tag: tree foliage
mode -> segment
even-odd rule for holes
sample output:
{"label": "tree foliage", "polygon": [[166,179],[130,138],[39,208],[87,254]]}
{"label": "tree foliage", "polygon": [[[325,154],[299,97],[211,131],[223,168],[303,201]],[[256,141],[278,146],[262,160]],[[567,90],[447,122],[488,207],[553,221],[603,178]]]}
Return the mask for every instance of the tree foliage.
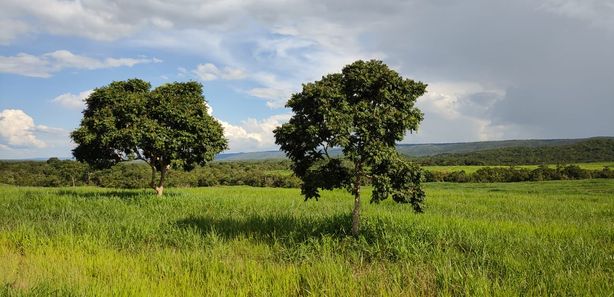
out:
{"label": "tree foliage", "polygon": [[[289,122],[274,130],[276,142],[291,160],[294,173],[303,180],[302,192],[307,199],[319,197],[319,189],[328,189],[345,187],[355,195],[355,203],[353,233],[357,232],[360,209],[360,189],[366,177],[371,177],[374,187],[372,202],[378,202],[390,196],[396,201],[411,203],[416,211],[421,211],[421,203],[425,195],[420,186],[421,173],[418,167],[403,159],[395,149],[395,143],[403,139],[407,132],[416,131],[423,116],[419,109],[414,106],[415,100],[426,92],[426,84],[403,77],[380,61],[358,61],[344,67],[341,73],[330,74],[315,82],[304,84],[301,92],[293,95],[286,105],[295,113]],[[329,148],[340,147],[343,152],[343,159],[329,155]]]}
{"label": "tree foliage", "polygon": [[[151,167],[152,173],[151,185],[161,196],[167,170],[172,167],[190,170],[197,165],[203,165],[213,159],[214,155],[227,148],[227,141],[223,135],[223,127],[208,112],[202,92],[202,85],[196,82],[178,82],[162,85],[152,90],[150,84],[137,78],[124,81],[118,81],[97,89],[86,99],[86,108],[79,128],[72,132],[71,137],[78,146],[72,151],[77,160],[86,162],[96,168],[108,168],[119,162],[133,160],[143,160]],[[160,178],[156,186],[156,172],[160,172]]]}

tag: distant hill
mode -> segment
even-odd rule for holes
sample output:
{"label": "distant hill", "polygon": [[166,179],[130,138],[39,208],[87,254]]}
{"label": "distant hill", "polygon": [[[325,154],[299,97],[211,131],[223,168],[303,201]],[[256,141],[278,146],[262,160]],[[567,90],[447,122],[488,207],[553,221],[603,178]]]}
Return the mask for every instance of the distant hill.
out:
{"label": "distant hill", "polygon": [[215,158],[215,160],[220,161],[240,161],[259,160],[278,159],[282,159],[286,158],[284,153],[280,151],[262,151],[258,152],[236,153],[226,153],[218,154]]}
{"label": "distant hill", "polygon": [[466,153],[500,148],[515,147],[532,147],[555,146],[573,144],[587,140],[586,138],[584,139],[558,139],[536,140],[514,140],[492,141],[453,143],[419,144],[403,144],[397,145],[397,150],[404,155],[412,157],[432,156],[442,154],[447,154]]}
{"label": "distant hill", "polygon": [[556,145],[528,146],[530,145],[521,146],[505,147],[463,153],[443,154],[432,156],[427,156],[417,157],[418,162],[424,165],[508,165],[531,164],[555,164],[614,161],[614,138],[610,137],[600,137],[596,138],[591,138],[578,141],[563,143]]}
{"label": "distant hill", "polygon": [[[400,144],[396,146],[400,153],[411,158],[417,158],[426,163],[438,164],[459,163],[475,163],[485,158],[501,160],[505,164],[518,161],[523,157],[528,160],[548,159],[547,154],[555,155],[564,159],[576,158],[590,159],[601,158],[595,161],[614,161],[614,158],[606,160],[613,152],[609,151],[609,144],[614,142],[614,137],[592,137],[594,138],[568,139],[523,140],[484,141],[480,142],[445,143],[417,144]],[[280,151],[262,151],[258,152],[234,153],[223,153],[216,156],[216,161],[254,161],[278,159],[286,159],[285,154]],[[4,160],[7,161],[44,161],[49,158],[31,158],[18,160]],[[341,149],[334,149],[328,152],[332,155],[341,155]],[[546,147],[557,148],[562,147],[567,153],[555,148],[550,150],[534,148],[548,148]],[[578,145],[575,147],[569,146]]]}
{"label": "distant hill", "polygon": [[[502,148],[519,147],[531,148],[540,147],[569,145],[593,139],[607,139],[614,140],[614,137],[597,137],[595,138],[571,139],[528,140],[514,140],[492,141],[453,143],[412,144],[400,144],[396,146],[400,153],[409,157],[422,157],[439,155],[444,154],[453,154],[468,153]],[[281,159],[285,158],[285,154],[280,151],[263,151],[261,152],[233,153],[219,154],[215,159],[221,161],[241,161],[254,160]],[[333,154],[341,154],[340,150],[336,149],[331,152]]]}

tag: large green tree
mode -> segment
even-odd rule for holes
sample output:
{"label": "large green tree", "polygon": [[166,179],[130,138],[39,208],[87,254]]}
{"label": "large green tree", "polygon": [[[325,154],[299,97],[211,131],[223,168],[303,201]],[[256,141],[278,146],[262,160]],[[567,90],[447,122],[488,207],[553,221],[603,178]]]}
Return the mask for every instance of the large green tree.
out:
{"label": "large green tree", "polygon": [[[150,83],[137,79],[132,79],[125,81],[116,81],[106,86],[95,89],[86,100],[86,105],[80,127],[72,132],[71,136],[77,147],[72,151],[77,160],[85,162],[97,168],[108,168],[119,162],[134,160],[143,160],[151,167],[152,173],[150,185],[158,195],[163,195],[164,181],[168,171],[172,167],[190,170],[197,165],[203,165],[214,158],[216,154],[227,148],[227,141],[223,135],[223,129],[219,122],[209,115],[201,84],[194,82],[179,82],[164,84],[152,90]],[[157,172],[160,178],[156,182]]]}
{"label": "large green tree", "polygon": [[[407,132],[416,131],[423,115],[414,104],[417,98],[426,92],[427,84],[402,77],[379,60],[357,61],[344,67],[341,73],[330,74],[315,82],[304,84],[301,92],[292,95],[286,106],[292,109],[294,113],[289,122],[274,130],[276,142],[293,162],[292,168],[295,174],[303,180],[302,191],[306,200],[319,197],[319,189],[347,188],[354,196],[354,205],[352,225],[352,232],[355,236],[359,232],[361,197],[360,192],[366,178],[370,179],[373,185],[372,202],[379,202],[390,196],[398,203],[411,203],[416,211],[422,212],[421,204],[425,195],[420,186],[421,172],[419,167],[401,157],[395,149],[395,144],[404,138]],[[340,147],[343,151],[343,156],[330,156],[328,150],[334,147]]]}

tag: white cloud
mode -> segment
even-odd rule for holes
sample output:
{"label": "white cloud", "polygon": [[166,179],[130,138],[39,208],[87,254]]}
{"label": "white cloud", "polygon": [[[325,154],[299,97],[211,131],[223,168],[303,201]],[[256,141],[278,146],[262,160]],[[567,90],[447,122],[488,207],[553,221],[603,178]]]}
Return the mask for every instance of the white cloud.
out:
{"label": "white cloud", "polygon": [[297,92],[301,84],[297,82],[294,83],[288,79],[282,80],[275,75],[268,73],[259,72],[250,76],[251,79],[259,83],[262,87],[253,88],[246,91],[249,95],[266,100],[267,106],[271,108],[279,108],[284,106],[286,102],[290,97],[292,93]]}
{"label": "white cloud", "polygon": [[141,1],[119,0],[115,1],[93,0],[75,1],[53,0],[4,0],[2,4],[4,12],[8,15],[18,17],[26,16],[37,27],[38,31],[61,35],[78,36],[100,41],[112,41],[134,35],[153,27],[160,30],[199,28],[206,28],[210,30],[215,27],[234,26],[246,12],[252,10],[261,10],[261,6],[274,8],[278,1],[234,0],[227,0],[201,1],[197,0],[173,1],[145,0]]}
{"label": "white cloud", "polygon": [[427,94],[418,98],[417,106],[424,114],[424,119],[417,132],[406,137],[404,142],[417,143],[442,142],[476,141],[501,139],[509,134],[511,127],[500,125],[493,125],[490,119],[490,112],[495,103],[506,95],[504,91],[496,88],[489,88],[473,82],[436,82],[429,85]]}
{"label": "white cloud", "polygon": [[0,159],[9,158],[33,158],[57,156],[58,157],[68,157],[73,146],[70,141],[69,133],[66,129],[51,127],[45,125],[37,124],[33,118],[22,110],[16,109],[5,109],[0,112]]}
{"label": "white cloud", "polygon": [[341,25],[329,20],[325,20],[315,17],[304,17],[294,21],[275,25],[271,30],[272,34],[256,41],[255,58],[274,70],[268,71],[259,71],[250,77],[261,85],[246,91],[251,95],[266,100],[266,104],[271,108],[278,108],[283,107],[292,94],[299,91],[302,84],[317,80],[327,74],[340,72],[344,66],[360,59],[366,60],[376,58],[380,59],[386,56],[381,52],[365,50],[359,41],[361,35],[369,25],[368,20],[364,24],[349,26]]}
{"label": "white cloud", "polygon": [[16,16],[26,15],[37,25],[39,30],[61,35],[66,35],[86,37],[96,40],[108,41],[127,36],[135,32],[138,28],[137,24],[144,23],[143,20],[119,20],[117,13],[121,12],[121,4],[100,3],[97,1],[71,1],[49,0],[7,0],[3,2],[3,8],[9,13]]}
{"label": "white cloud", "polygon": [[[261,120],[252,118],[242,121],[239,125],[234,125],[222,120],[217,119],[221,124],[224,130],[224,135],[229,141],[229,152],[247,152],[278,149],[274,139],[273,130],[277,127],[290,120],[291,114],[277,114]],[[209,115],[213,115],[213,108],[205,101]]]}
{"label": "white cloud", "polygon": [[[257,83],[261,86],[245,90],[245,93],[265,100],[267,105],[271,108],[279,108],[284,106],[291,94],[297,91],[297,87],[301,84],[297,82],[294,83],[287,79],[282,80],[272,73],[258,72],[251,74],[241,68],[225,67],[221,69],[212,63],[205,64],[199,64],[192,72],[197,78],[203,81],[209,81],[221,79],[226,80],[233,80],[246,79]],[[187,70],[183,68],[178,68],[180,76],[186,75]]]}
{"label": "white cloud", "polygon": [[11,43],[15,39],[19,36],[30,31],[30,26],[25,22],[19,20],[11,19],[0,19],[0,28],[3,28],[0,31],[0,45],[7,45]]}
{"label": "white cloud", "polygon": [[217,67],[214,65],[209,63],[207,64],[199,64],[195,70],[193,70],[193,73],[200,79],[204,81],[214,80],[218,78],[219,71]]}
{"label": "white cloud", "polygon": [[52,102],[56,103],[64,107],[71,109],[75,109],[80,110],[84,109],[85,105],[85,100],[94,90],[87,90],[77,94],[69,93],[65,93],[58,96],[53,99]]}
{"label": "white cloud", "polygon": [[20,53],[14,56],[0,56],[0,72],[11,73],[25,76],[46,78],[52,76],[52,74],[68,68],[73,69],[86,69],[91,70],[95,69],[120,67],[124,66],[131,67],[137,64],[148,63],[158,63],[162,61],[155,58],[114,58],[98,59],[74,54],[66,50],[57,50],[57,51],[46,53],[39,56],[24,53]]}
{"label": "white cloud", "polygon": [[214,114],[213,113],[213,109],[210,104],[206,101],[205,100],[205,105],[207,109],[207,113],[210,115]]}
{"label": "white cloud", "polygon": [[198,78],[204,81],[217,80],[215,79],[233,80],[242,79],[246,77],[246,72],[242,69],[230,67],[224,67],[223,69],[219,69],[216,65],[209,63],[197,65],[196,69],[192,71]]}
{"label": "white cloud", "polygon": [[40,129],[44,130],[49,128],[45,126],[36,126],[33,119],[31,117],[21,110],[13,109],[4,109],[0,114],[0,140],[5,147],[30,147],[43,148],[47,146],[47,144],[35,136],[36,129]]}
{"label": "white cloud", "polygon": [[279,114],[260,120],[249,118],[238,125],[233,125],[224,121],[220,121],[224,129],[225,136],[229,139],[229,151],[234,152],[244,152],[266,150],[276,149],[277,147],[274,141],[274,136],[272,131],[277,127],[289,120],[291,116],[290,114]]}

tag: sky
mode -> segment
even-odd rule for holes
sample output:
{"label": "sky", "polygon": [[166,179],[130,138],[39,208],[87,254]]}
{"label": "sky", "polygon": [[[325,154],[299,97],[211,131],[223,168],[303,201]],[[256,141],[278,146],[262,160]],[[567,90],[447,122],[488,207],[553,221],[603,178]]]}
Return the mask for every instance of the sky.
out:
{"label": "sky", "polygon": [[431,143],[513,139],[574,138],[614,135],[614,1],[610,0],[423,0],[329,0],[325,1],[273,0],[181,0],[173,1],[151,0],[0,0],[0,159],[70,157],[74,144],[68,136],[79,124],[84,106],[83,99],[95,88],[117,81],[136,77],[150,82],[155,86],[169,82],[194,80],[204,84],[204,93],[213,114],[222,124],[230,144],[229,152],[276,150],[272,130],[289,119],[292,114],[284,105],[292,93],[300,91],[302,84],[314,81],[356,60],[379,59],[406,77],[428,83],[427,94],[419,98],[417,104],[426,116],[416,133],[407,135],[402,143]]}

